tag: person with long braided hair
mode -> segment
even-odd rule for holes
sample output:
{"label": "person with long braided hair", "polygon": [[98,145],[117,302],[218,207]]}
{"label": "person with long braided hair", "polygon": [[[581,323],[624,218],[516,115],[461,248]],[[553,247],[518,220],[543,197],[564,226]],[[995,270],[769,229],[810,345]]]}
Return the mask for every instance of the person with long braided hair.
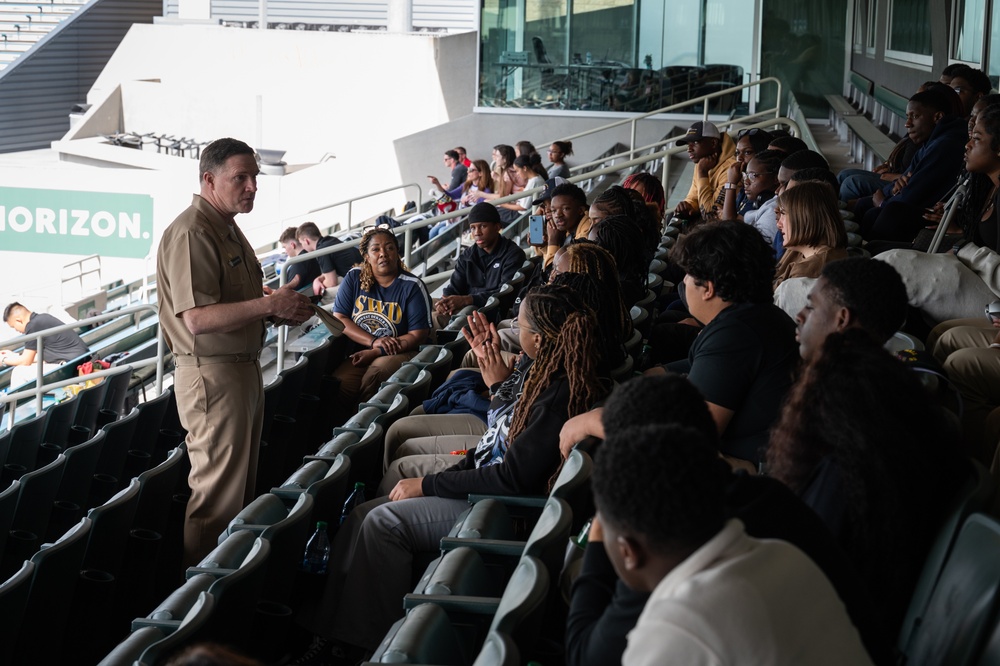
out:
{"label": "person with long braided hair", "polygon": [[365,232],[358,247],[364,260],[348,272],[337,294],[333,310],[334,316],[345,324],[344,332],[351,341],[348,350],[349,355],[333,373],[340,381],[337,401],[334,407],[340,417],[354,412],[358,401],[372,396],[381,383],[417,352],[419,345],[426,339],[431,327],[431,301],[426,287],[420,279],[409,273],[400,256],[395,235],[389,228],[377,227]]}
{"label": "person with long braided hair", "polygon": [[[597,284],[601,297],[598,313],[602,320],[609,320],[616,325],[607,329],[621,332],[609,344],[621,344],[632,336],[633,329],[629,308],[624,301],[620,274],[614,258],[609,252],[595,243],[585,240],[574,242],[567,246],[558,261],[553,272],[557,275],[563,273],[583,273],[589,275]],[[615,362],[612,358],[607,358],[607,362]]]}
{"label": "person with long braided hair", "polygon": [[[341,650],[357,653],[375,649],[393,622],[404,614],[400,600],[412,587],[414,563],[438,552],[439,543],[468,504],[469,492],[515,495],[544,494],[560,463],[558,433],[565,419],[585,411],[606,395],[606,389],[597,376],[596,317],[578,294],[565,287],[547,285],[530,292],[519,312],[524,351],[535,359],[524,383],[519,400],[463,459],[443,471],[420,478],[401,479],[388,495],[356,507],[335,537],[331,563],[337,565],[331,573],[320,612],[307,622],[312,630],[326,638],[341,642]],[[496,338],[487,342],[483,369],[503,363]]]}

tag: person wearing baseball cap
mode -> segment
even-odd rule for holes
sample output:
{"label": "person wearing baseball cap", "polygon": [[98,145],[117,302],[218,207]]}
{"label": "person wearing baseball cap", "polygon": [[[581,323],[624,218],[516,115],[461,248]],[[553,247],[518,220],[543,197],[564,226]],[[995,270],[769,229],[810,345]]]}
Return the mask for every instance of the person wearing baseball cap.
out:
{"label": "person wearing baseball cap", "polygon": [[686,197],[676,207],[674,212],[676,216],[687,218],[715,218],[722,209],[727,181],[727,171],[731,165],[735,163],[735,144],[728,134],[721,132],[715,124],[707,121],[698,121],[693,124],[681,138],[676,141],[677,145],[688,147],[689,158],[695,163],[695,171],[690,189]]}

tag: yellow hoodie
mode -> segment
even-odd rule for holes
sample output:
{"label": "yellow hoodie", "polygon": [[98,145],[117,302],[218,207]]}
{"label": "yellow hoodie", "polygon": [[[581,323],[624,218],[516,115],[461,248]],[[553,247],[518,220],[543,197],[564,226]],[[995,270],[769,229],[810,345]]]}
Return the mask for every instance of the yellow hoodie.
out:
{"label": "yellow hoodie", "polygon": [[695,164],[695,172],[691,187],[685,199],[692,207],[700,211],[703,217],[708,213],[717,213],[721,211],[723,198],[723,187],[727,180],[727,172],[730,166],[735,163],[735,143],[727,133],[722,132],[721,143],[721,152],[718,164],[709,172],[708,176],[703,178],[699,176],[697,166]]}

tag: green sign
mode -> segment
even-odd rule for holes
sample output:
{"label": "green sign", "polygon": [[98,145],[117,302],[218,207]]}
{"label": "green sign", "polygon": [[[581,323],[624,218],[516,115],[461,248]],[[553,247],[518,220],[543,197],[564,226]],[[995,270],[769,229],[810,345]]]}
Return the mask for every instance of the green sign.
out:
{"label": "green sign", "polygon": [[87,255],[95,254],[110,257],[144,258],[150,252],[153,232],[153,198],[146,195],[0,187],[0,250],[30,252]]}

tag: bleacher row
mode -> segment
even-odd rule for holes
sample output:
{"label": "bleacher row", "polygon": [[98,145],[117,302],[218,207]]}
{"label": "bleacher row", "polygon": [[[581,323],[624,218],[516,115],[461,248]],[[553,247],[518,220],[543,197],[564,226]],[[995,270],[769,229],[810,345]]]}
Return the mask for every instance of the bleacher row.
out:
{"label": "bleacher row", "polygon": [[[179,568],[183,511],[187,490],[183,439],[171,390],[122,416],[122,405],[131,375],[128,369],[31,419],[17,424],[0,441],[0,452],[7,452],[5,474],[25,473],[3,494],[0,515],[12,534],[30,534],[3,547],[3,578],[13,575],[0,589],[0,605],[16,617],[23,606],[24,623],[4,626],[18,649],[0,663],[19,663],[17,656],[41,649],[55,662],[69,654],[91,664],[110,651],[134,616],[133,633],[101,663],[154,663],[154,656],[195,638],[221,640],[270,656],[286,642],[290,610],[300,603],[303,587],[316,589],[316,583],[293,579],[307,538],[316,520],[335,525],[348,487],[358,480],[375,489],[382,474],[383,436],[390,425],[425,399],[461,360],[469,345],[458,332],[468,312],[462,311],[440,335],[445,344],[426,346],[397,372],[345,423],[334,428],[327,405],[337,390],[331,373],[344,357],[346,337],[328,338],[274,378],[265,389],[265,417],[256,488],[270,488],[235,518],[218,551],[187,573],[188,582],[170,593],[171,574]],[[480,309],[493,321],[508,310],[530,270],[536,270],[537,260],[531,260]],[[631,311],[637,329],[650,318],[643,305],[651,303],[664,283],[660,275],[672,236],[666,236],[651,269],[648,295]],[[61,642],[24,629],[57,599],[65,614],[46,617],[44,635],[66,635]],[[642,334],[637,331],[627,346],[630,356],[615,376],[628,377],[641,347]],[[247,633],[254,616],[270,618],[273,625]],[[77,622],[104,615],[119,622]],[[51,507],[30,513],[18,506]],[[259,542],[238,533],[254,532]],[[39,549],[43,539],[57,543]]]}

